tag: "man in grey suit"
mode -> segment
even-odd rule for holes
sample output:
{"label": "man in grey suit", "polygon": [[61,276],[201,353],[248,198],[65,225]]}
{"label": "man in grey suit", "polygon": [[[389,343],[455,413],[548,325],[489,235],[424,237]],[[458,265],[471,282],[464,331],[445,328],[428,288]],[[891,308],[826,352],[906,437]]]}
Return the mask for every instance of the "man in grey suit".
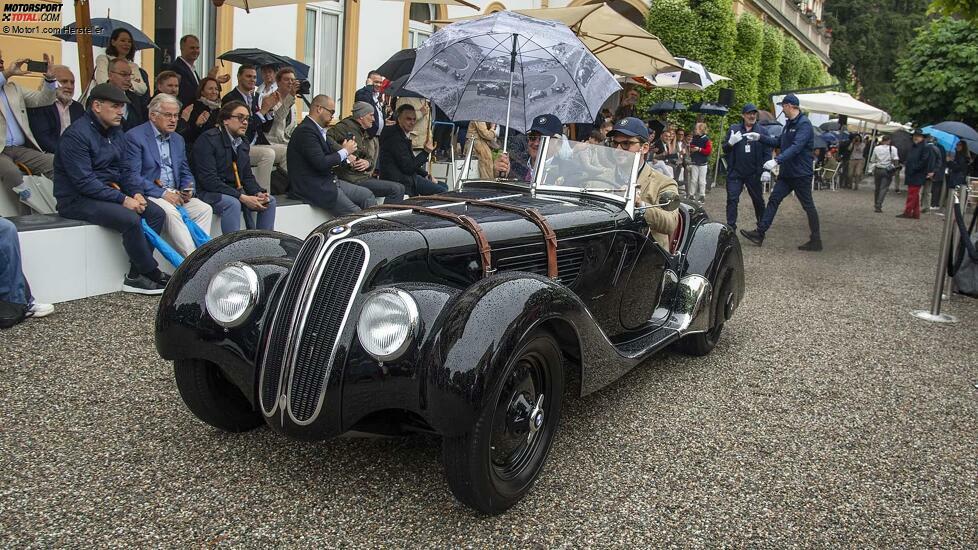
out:
{"label": "man in grey suit", "polygon": [[[27,90],[10,81],[12,77],[26,74],[25,68],[28,59],[19,59],[6,66],[0,53],[0,140],[0,178],[9,190],[23,183],[23,174],[17,164],[23,164],[34,174],[42,174],[48,177],[53,177],[53,155],[42,151],[31,131],[25,109],[52,105],[56,99],[56,79],[47,68],[44,74],[45,85],[42,91]],[[43,60],[49,66],[50,60],[46,53]]]}

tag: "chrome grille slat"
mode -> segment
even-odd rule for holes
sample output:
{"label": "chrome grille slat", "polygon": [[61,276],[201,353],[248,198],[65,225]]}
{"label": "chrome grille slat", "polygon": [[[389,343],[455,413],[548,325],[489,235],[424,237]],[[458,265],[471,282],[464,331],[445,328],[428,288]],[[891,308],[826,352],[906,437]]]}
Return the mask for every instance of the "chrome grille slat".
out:
{"label": "chrome grille slat", "polygon": [[261,405],[264,413],[268,415],[273,414],[277,405],[284,360],[291,324],[305,280],[305,276],[323,243],[322,235],[312,235],[300,250],[286,281],[284,289],[267,336],[261,375],[259,393]]}
{"label": "chrome grille slat", "polygon": [[297,341],[291,363],[291,372],[288,383],[288,403],[289,413],[296,422],[303,424],[315,419],[321,406],[321,398],[332,364],[337,339],[344,326],[352,301],[360,283],[367,257],[366,247],[358,241],[350,240],[337,243],[327,255],[322,273],[309,296],[309,306],[302,322],[301,332],[296,336]]}

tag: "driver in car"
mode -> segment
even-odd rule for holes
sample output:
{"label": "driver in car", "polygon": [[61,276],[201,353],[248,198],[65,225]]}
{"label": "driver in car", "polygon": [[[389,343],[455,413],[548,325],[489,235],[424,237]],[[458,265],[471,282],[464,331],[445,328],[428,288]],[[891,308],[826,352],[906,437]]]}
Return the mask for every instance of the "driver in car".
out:
{"label": "driver in car", "polygon": [[649,150],[649,129],[639,118],[628,117],[617,121],[608,135],[612,147],[631,153],[641,153],[643,161],[640,167],[637,179],[637,189],[636,206],[651,206],[645,210],[644,217],[651,231],[651,236],[665,251],[669,251],[669,241],[678,224],[679,210],[668,211],[656,205],[664,202],[669,194],[678,195],[678,187],[674,179],[662,174],[644,162]]}
{"label": "driver in car", "polygon": [[[526,133],[528,157],[525,162],[518,161],[510,162],[509,152],[499,156],[494,167],[496,173],[507,179],[529,182],[533,181],[533,171],[540,149],[543,136],[562,138],[562,123],[556,116],[548,114],[535,117],[531,127]],[[546,161],[544,183],[550,185],[560,185],[561,177],[561,160],[570,156],[570,149],[565,140],[561,139],[559,147],[553,140],[548,148]]]}

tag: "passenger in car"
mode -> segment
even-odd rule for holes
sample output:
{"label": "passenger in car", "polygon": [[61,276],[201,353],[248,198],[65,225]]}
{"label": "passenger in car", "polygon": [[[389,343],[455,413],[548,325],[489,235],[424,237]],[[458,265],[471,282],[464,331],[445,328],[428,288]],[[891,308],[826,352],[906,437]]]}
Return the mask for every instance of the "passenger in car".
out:
{"label": "passenger in car", "polygon": [[555,184],[560,176],[560,168],[559,163],[552,163],[553,159],[558,155],[562,158],[570,157],[572,151],[563,139],[562,132],[563,127],[561,122],[555,115],[543,115],[535,118],[532,125],[526,134],[529,157],[526,162],[510,162],[509,152],[502,154],[495,162],[495,171],[508,179],[531,182],[533,178],[533,173],[543,136],[557,137],[562,139],[559,145],[552,143],[548,148],[548,157],[545,161],[549,163],[545,184]]}
{"label": "passenger in car", "polygon": [[[669,238],[677,228],[679,214],[678,210],[668,211],[656,206],[661,202],[663,194],[670,193],[678,195],[678,187],[675,180],[658,172],[646,163],[641,166],[638,176],[638,195],[636,199],[638,205],[652,206],[645,210],[644,217],[651,231],[651,236],[664,250],[669,251]],[[609,135],[613,147],[629,152],[642,154],[643,158],[647,155],[649,148],[649,129],[639,118],[629,117],[617,121]]]}

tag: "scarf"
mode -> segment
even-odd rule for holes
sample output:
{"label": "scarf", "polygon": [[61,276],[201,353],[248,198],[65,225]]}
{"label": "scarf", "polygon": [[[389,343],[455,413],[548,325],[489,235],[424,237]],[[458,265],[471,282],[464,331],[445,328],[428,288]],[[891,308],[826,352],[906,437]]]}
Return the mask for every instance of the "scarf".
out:
{"label": "scarf", "polygon": [[213,101],[203,97],[201,97],[197,100],[204,105],[210,110],[220,109],[221,105],[219,101]]}

